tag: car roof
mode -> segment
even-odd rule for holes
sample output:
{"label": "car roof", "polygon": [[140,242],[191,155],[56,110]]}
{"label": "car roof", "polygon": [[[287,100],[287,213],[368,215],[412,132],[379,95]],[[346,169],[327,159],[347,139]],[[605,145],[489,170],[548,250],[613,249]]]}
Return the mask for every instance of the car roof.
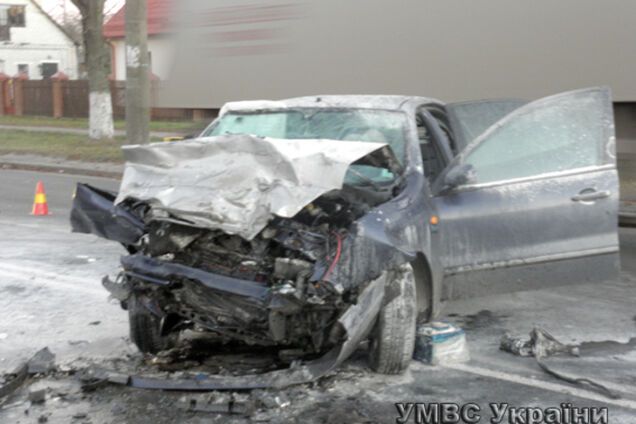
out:
{"label": "car roof", "polygon": [[230,102],[225,105],[221,110],[220,115],[233,111],[237,112],[275,109],[298,108],[350,108],[373,109],[400,110],[409,110],[413,104],[432,103],[442,104],[438,100],[431,98],[415,96],[387,95],[317,95],[313,96],[298,97],[273,101],[265,100]]}

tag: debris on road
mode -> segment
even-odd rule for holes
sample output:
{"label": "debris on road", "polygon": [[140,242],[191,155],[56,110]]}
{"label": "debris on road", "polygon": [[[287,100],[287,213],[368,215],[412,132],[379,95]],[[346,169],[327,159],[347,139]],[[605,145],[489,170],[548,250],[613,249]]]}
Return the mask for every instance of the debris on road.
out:
{"label": "debris on road", "polygon": [[27,364],[22,364],[17,370],[13,372],[0,377],[0,405],[2,404],[1,400],[14,392],[23,384],[26,379],[28,375],[28,368]]}
{"label": "debris on road", "polygon": [[38,374],[45,374],[53,370],[55,366],[55,355],[46,347],[36,353],[27,363],[28,367],[28,371],[29,375]]}
{"label": "debris on road", "polygon": [[595,382],[588,378],[567,374],[553,369],[546,364],[543,359],[553,355],[566,354],[580,358],[580,352],[578,346],[564,344],[560,342],[544,329],[535,327],[530,333],[530,339],[525,341],[519,338],[515,338],[506,333],[501,340],[500,349],[516,355],[525,357],[534,356],[539,366],[547,373],[557,378],[570,383],[587,387],[612,399],[619,399],[620,395],[601,384]]}
{"label": "debris on road", "polygon": [[201,396],[196,395],[183,397],[178,404],[179,408],[189,412],[195,412],[216,414],[239,415],[250,415],[255,405],[250,404],[248,395],[242,396],[234,393],[232,394],[217,394]]}
{"label": "debris on road", "polygon": [[433,365],[464,362],[469,361],[469,353],[464,330],[451,324],[440,322],[433,322],[421,326],[417,329],[414,359]]}
{"label": "debris on road", "polygon": [[[0,406],[2,403],[2,399],[7,397],[15,392],[22,386],[29,376],[48,373],[54,370],[55,366],[55,355],[46,347],[36,352],[33,357],[17,368],[14,372],[0,376]],[[29,392],[29,399],[34,403],[38,403],[37,401],[45,395],[39,391]]]}
{"label": "debris on road", "polygon": [[527,356],[544,357],[564,353],[576,356],[580,355],[578,347],[561,343],[545,330],[535,327],[530,333],[530,339],[525,341],[519,338],[514,338],[509,334],[505,334],[501,341],[500,349],[514,354],[520,356],[529,357]]}
{"label": "debris on road", "polygon": [[37,404],[44,403],[46,399],[46,390],[44,389],[40,389],[38,390],[33,390],[29,391],[28,398],[29,401],[33,404]]}

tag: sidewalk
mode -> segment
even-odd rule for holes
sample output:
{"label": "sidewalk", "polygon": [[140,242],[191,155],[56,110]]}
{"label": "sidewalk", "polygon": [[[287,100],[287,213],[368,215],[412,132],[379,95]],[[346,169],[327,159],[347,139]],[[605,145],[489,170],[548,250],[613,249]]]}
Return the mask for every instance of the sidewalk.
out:
{"label": "sidewalk", "polygon": [[[78,128],[68,128],[45,126],[29,126],[7,125],[0,125],[0,130],[12,130],[34,132],[59,133],[60,134],[88,135],[88,129]],[[176,132],[150,132],[150,137],[155,138],[161,138],[175,136],[185,135],[184,133]],[[119,136],[124,137],[126,134],[125,130],[115,130],[115,136]]]}
{"label": "sidewalk", "polygon": [[0,156],[0,169],[14,169],[36,171],[73,174],[120,179],[123,173],[124,165],[120,164],[104,162],[91,162],[67,160],[66,159],[29,154],[6,154]]}

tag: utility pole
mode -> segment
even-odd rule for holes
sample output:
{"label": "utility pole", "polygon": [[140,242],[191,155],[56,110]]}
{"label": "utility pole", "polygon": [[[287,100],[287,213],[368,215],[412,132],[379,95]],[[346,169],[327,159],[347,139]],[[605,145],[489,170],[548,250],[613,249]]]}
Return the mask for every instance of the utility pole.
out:
{"label": "utility pole", "polygon": [[142,144],[149,142],[150,96],[150,83],[148,63],[147,32],[147,0],[126,0],[125,10],[126,50],[126,131],[128,144]]}

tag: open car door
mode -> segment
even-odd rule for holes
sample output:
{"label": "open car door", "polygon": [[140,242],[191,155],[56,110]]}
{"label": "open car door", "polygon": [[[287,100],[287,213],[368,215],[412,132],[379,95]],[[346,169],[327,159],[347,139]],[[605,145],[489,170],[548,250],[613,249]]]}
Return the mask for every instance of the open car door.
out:
{"label": "open car door", "polygon": [[552,96],[522,106],[496,123],[468,145],[445,170],[435,184],[435,203],[439,214],[440,260],[444,266],[445,280],[443,298],[456,298],[488,293],[521,290],[570,283],[599,282],[617,277],[619,271],[617,224],[619,188],[615,157],[615,141],[611,95],[607,88],[592,88]]}

